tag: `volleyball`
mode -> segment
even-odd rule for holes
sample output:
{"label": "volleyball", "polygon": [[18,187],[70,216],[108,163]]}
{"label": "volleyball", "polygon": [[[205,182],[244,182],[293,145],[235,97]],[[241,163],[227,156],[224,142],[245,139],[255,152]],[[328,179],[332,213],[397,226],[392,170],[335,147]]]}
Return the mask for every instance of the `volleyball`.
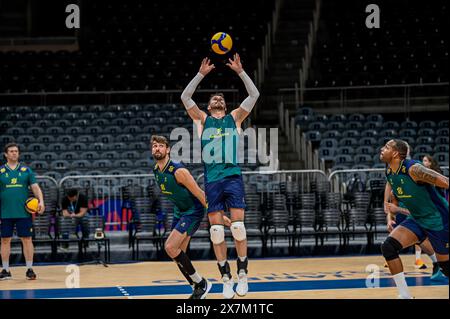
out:
{"label": "volleyball", "polygon": [[214,52],[221,55],[228,53],[231,49],[233,44],[231,36],[226,33],[222,32],[217,32],[211,39],[211,47]]}
{"label": "volleyball", "polygon": [[34,214],[38,212],[38,206],[39,202],[37,198],[31,197],[32,198],[28,198],[25,204],[25,207],[28,213],[29,212],[30,214]]}

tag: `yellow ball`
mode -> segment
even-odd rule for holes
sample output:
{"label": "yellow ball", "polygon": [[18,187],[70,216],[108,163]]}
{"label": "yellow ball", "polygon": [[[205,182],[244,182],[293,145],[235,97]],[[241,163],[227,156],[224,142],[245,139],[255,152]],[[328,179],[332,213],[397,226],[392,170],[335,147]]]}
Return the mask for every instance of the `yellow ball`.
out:
{"label": "yellow ball", "polygon": [[227,33],[221,32],[217,32],[211,39],[211,47],[214,52],[221,55],[228,53],[231,50],[233,42],[231,37]]}
{"label": "yellow ball", "polygon": [[31,197],[32,198],[28,198],[25,204],[25,209],[31,214],[37,213],[38,211],[38,206],[39,202],[37,198]]}

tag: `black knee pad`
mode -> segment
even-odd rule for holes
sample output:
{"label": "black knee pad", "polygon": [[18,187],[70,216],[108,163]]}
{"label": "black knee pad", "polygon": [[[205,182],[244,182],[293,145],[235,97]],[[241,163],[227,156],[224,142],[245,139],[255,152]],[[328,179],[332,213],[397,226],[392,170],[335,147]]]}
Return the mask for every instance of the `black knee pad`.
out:
{"label": "black knee pad", "polygon": [[399,253],[402,248],[402,247],[401,243],[394,238],[392,237],[387,237],[385,241],[383,243],[381,247],[382,253],[387,262],[388,261],[393,260],[399,258]]}
{"label": "black knee pad", "polygon": [[447,278],[449,277],[449,262],[448,260],[443,262],[438,262],[439,265],[442,271]]}

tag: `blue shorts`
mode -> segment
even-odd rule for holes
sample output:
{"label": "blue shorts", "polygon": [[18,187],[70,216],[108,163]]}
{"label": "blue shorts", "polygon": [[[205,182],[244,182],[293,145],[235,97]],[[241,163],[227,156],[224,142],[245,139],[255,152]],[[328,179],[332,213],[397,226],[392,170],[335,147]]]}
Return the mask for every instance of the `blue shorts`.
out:
{"label": "blue shorts", "polygon": [[448,224],[444,226],[444,230],[437,231],[426,229],[419,225],[415,220],[411,218],[406,218],[400,225],[408,229],[414,233],[418,238],[420,243],[428,238],[435,252],[439,254],[446,255],[449,253],[449,233]]}
{"label": "blue shorts", "polygon": [[210,182],[205,185],[205,190],[206,198],[208,205],[208,213],[219,211],[225,211],[226,208],[241,208],[245,209],[245,196],[244,185],[243,180],[241,175],[233,175],[224,178],[218,181]]}
{"label": "blue shorts", "polygon": [[21,238],[26,237],[32,237],[33,231],[33,224],[31,216],[30,218],[7,218],[1,219],[1,238],[9,238],[13,236],[14,226],[16,227],[17,232],[17,236]]}
{"label": "blue shorts", "polygon": [[399,225],[405,220],[406,220],[408,216],[404,214],[398,213],[397,213],[395,217],[395,223],[396,223],[394,228]]}
{"label": "blue shorts", "polygon": [[183,235],[187,231],[187,236],[191,236],[197,231],[204,216],[205,212],[205,208],[202,206],[197,206],[196,206],[189,210],[181,213],[181,217],[174,217],[172,223],[171,230],[175,229]]}

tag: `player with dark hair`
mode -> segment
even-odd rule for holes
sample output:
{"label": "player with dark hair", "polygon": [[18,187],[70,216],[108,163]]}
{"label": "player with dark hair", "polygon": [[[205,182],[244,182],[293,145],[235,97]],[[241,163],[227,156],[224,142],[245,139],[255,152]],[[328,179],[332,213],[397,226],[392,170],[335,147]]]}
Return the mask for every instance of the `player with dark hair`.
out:
{"label": "player with dark hair", "polygon": [[390,185],[396,199],[404,204],[410,215],[399,225],[395,227],[383,243],[381,248],[399,292],[399,298],[411,299],[403,271],[403,266],[398,254],[401,250],[419,242],[428,237],[432,246],[436,253],[436,257],[444,275],[448,277],[449,268],[448,247],[448,202],[438,194],[435,186],[448,189],[449,185],[448,178],[436,172],[425,167],[418,161],[406,159],[408,151],[408,145],[402,140],[393,139],[387,142],[381,149],[380,160],[388,165],[386,172],[387,180]]}
{"label": "player with dark hair", "polygon": [[177,264],[182,273],[194,289],[190,299],[204,299],[212,286],[210,282],[198,274],[186,253],[189,242],[192,236],[198,229],[205,213],[206,201],[204,193],[198,185],[188,170],[180,163],[175,162],[170,159],[170,146],[166,137],[153,135],[151,138],[151,144],[152,154],[156,162],[153,171],[157,183],[163,195],[167,196],[169,200],[174,203],[174,215],[171,232],[165,243],[165,249],[167,253]]}
{"label": "player with dark hair", "polygon": [[5,280],[13,278],[9,269],[10,246],[14,228],[16,228],[17,234],[22,241],[27,271],[26,272],[26,279],[31,280],[36,279],[36,275],[32,269],[34,250],[32,239],[33,229],[32,218],[25,208],[25,204],[29,194],[30,187],[34,195],[38,200],[38,213],[41,214],[45,211],[44,198],[41,190],[36,181],[35,175],[31,168],[19,162],[20,150],[18,145],[14,143],[8,143],[4,149],[4,156],[6,159],[6,164],[0,166],[0,199],[1,205],[0,209],[1,219],[1,244],[2,270],[0,273],[0,280]]}
{"label": "player with dark hair", "polygon": [[198,73],[187,86],[181,95],[181,99],[189,115],[201,130],[202,159],[205,169],[205,191],[208,203],[208,216],[211,226],[210,230],[211,238],[223,282],[223,298],[230,299],[234,297],[234,282],[232,278],[230,267],[227,261],[227,248],[225,239],[223,215],[226,208],[230,211],[232,223],[231,232],[234,239],[237,255],[238,283],[236,289],[236,293],[241,296],[245,296],[248,291],[247,275],[248,271],[247,245],[246,232],[244,221],[245,198],[244,187],[240,168],[237,163],[238,140],[242,122],[247,118],[254,106],[259,96],[258,90],[243,68],[238,53],[226,65],[235,72],[242,80],[248,93],[248,97],[238,107],[227,114],[227,107],[223,95],[217,93],[211,97],[208,104],[209,115],[200,109],[192,99],[192,95],[200,82],[215,67],[208,58],[203,59]]}

